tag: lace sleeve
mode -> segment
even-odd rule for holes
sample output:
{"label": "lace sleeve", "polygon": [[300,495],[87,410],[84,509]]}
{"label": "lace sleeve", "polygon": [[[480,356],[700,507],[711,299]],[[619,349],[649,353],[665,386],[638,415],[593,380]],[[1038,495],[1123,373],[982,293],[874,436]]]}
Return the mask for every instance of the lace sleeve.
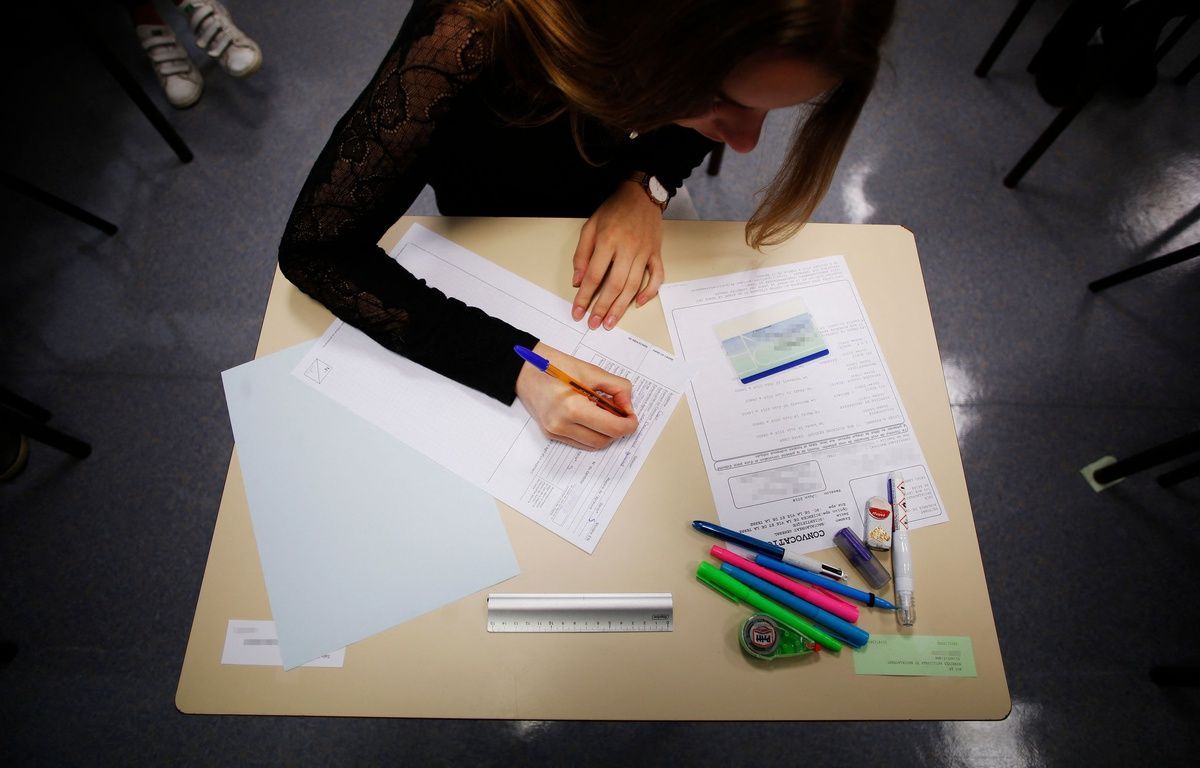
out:
{"label": "lace sleeve", "polygon": [[522,362],[511,350],[514,343],[533,347],[534,337],[434,289],[393,261],[376,243],[391,224],[405,212],[427,181],[428,148],[440,120],[447,116],[462,93],[489,63],[482,33],[471,20],[447,6],[434,19],[421,19],[422,3],[417,3],[376,75],[337,126],[313,168],[294,207],[279,248],[279,265],[286,277],[344,321],[360,329],[382,345],[422,365],[506,403],[515,400],[515,381]]}

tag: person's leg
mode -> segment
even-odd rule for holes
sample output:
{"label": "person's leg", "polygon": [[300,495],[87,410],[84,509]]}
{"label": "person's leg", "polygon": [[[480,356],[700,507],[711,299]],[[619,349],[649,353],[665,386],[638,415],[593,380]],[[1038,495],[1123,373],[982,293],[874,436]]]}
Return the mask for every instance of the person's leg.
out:
{"label": "person's leg", "polygon": [[1140,0],[1128,6],[1103,27],[1102,33],[1105,53],[1113,84],[1124,94],[1133,97],[1145,96],[1155,87],[1158,78],[1156,50],[1166,24],[1172,19],[1196,13],[1198,4],[1193,0]]}
{"label": "person's leg", "polygon": [[123,3],[128,8],[137,36],[170,103],[177,108],[188,108],[199,99],[203,90],[203,79],[172,31],[159,14],[152,0],[127,0]]}
{"label": "person's leg", "polygon": [[245,77],[256,71],[262,64],[262,53],[258,45],[235,25],[226,7],[217,0],[172,0],[188,21],[189,27],[195,35],[197,45],[218,61],[225,71],[235,77]]}
{"label": "person's leg", "polygon": [[1064,107],[1077,102],[1093,91],[1098,74],[1095,50],[1089,48],[1093,37],[1104,21],[1124,5],[1125,0],[1073,0],[1044,39],[1028,68],[1029,72],[1034,75],[1038,92],[1048,104]]}

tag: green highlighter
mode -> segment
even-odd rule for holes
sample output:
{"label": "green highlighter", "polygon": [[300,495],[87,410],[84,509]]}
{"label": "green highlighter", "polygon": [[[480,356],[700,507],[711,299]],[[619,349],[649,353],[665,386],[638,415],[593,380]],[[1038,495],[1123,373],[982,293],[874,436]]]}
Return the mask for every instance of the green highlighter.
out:
{"label": "green highlighter", "polygon": [[734,602],[742,602],[771,617],[784,626],[808,638],[825,649],[834,652],[840,651],[842,643],[830,635],[796,614],[738,581],[707,562],[701,562],[696,573],[697,579]]}

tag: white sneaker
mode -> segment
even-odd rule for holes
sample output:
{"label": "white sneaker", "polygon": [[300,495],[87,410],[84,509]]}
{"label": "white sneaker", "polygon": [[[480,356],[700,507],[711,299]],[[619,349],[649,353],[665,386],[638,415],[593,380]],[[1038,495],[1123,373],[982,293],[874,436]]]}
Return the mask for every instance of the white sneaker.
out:
{"label": "white sneaker", "polygon": [[136,25],[136,34],[149,59],[169,102],[176,108],[188,108],[200,98],[203,88],[203,79],[169,27],[158,25]]}
{"label": "white sneaker", "polygon": [[235,77],[245,77],[256,71],[262,64],[262,54],[258,45],[235,26],[226,8],[216,0],[190,0],[179,7],[196,38],[197,45],[215,59],[227,73]]}

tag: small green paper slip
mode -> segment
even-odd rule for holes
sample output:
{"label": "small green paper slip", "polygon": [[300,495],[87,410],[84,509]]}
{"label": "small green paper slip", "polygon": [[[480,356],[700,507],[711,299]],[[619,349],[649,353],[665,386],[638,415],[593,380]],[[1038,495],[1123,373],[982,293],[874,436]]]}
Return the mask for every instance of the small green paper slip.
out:
{"label": "small green paper slip", "polygon": [[872,634],[866,646],[853,653],[856,675],[976,677],[976,672],[971,639],[964,636],[916,636]]}

